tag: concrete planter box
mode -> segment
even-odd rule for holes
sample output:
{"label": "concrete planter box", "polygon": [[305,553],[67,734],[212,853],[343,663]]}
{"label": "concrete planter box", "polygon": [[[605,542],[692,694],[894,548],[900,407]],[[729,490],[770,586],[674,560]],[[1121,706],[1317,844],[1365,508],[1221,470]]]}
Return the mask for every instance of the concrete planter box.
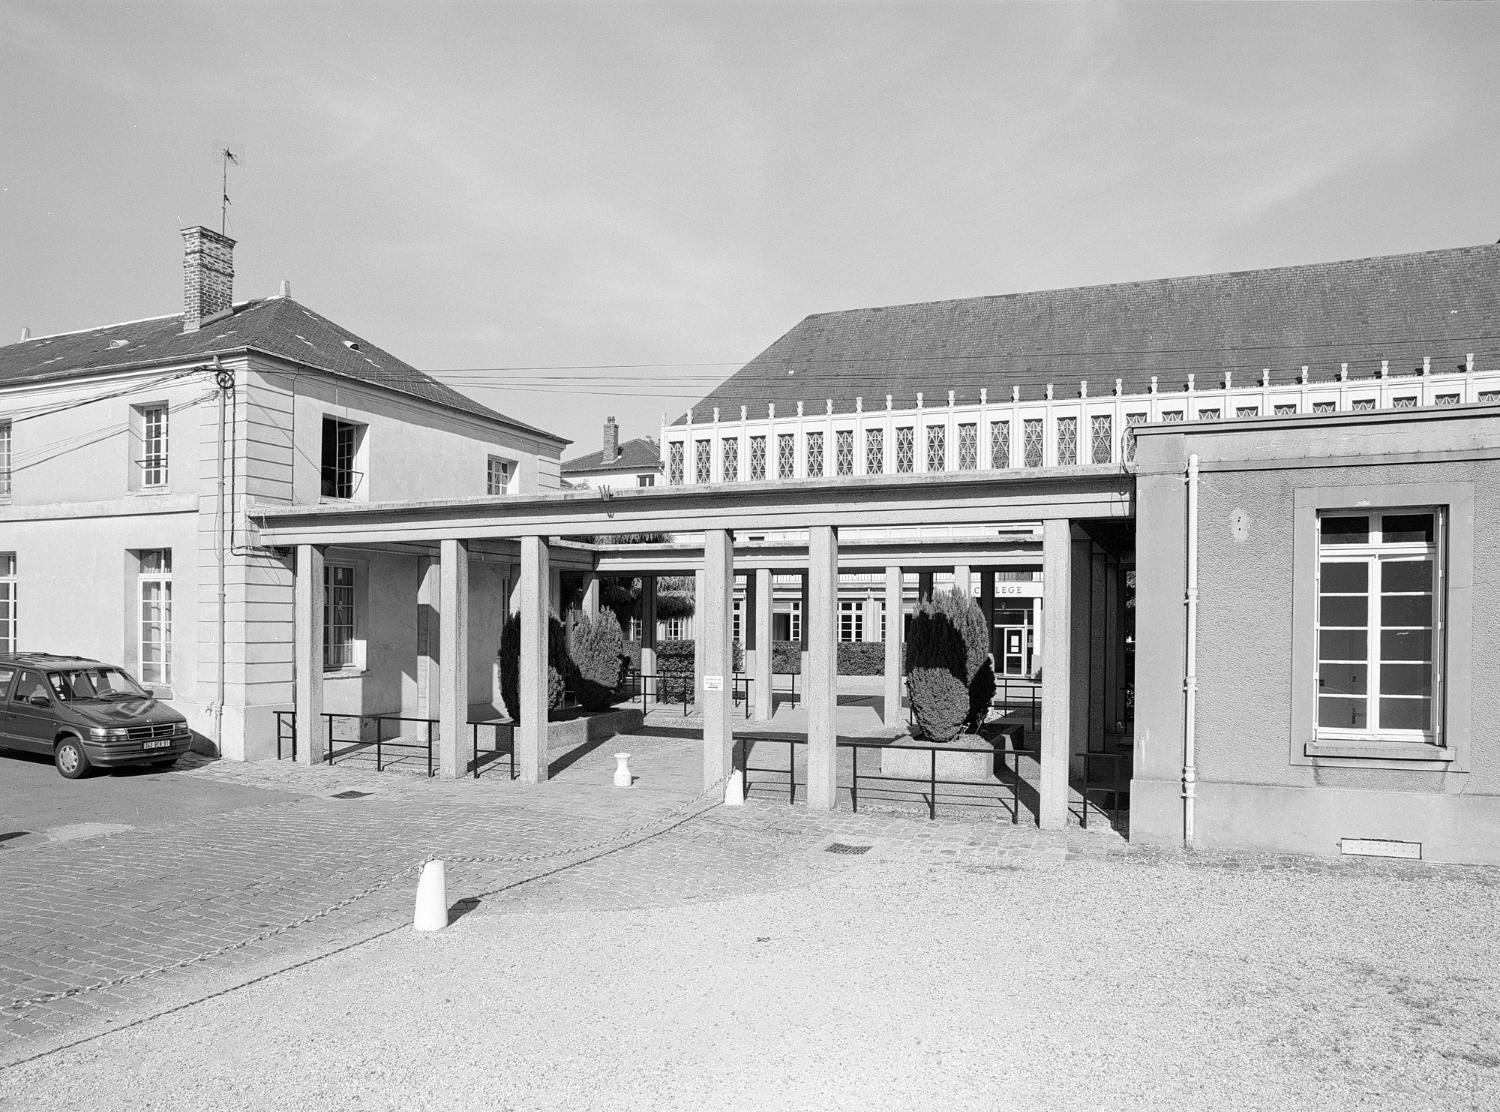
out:
{"label": "concrete planter box", "polygon": [[[975,782],[994,781],[1005,767],[1005,754],[1024,744],[1024,731],[1019,725],[1009,725],[990,737],[969,734],[961,736],[948,743],[930,745],[931,749],[903,749],[887,748],[880,750],[882,775],[926,779],[933,776],[932,752],[936,752],[936,779],[941,780]],[[966,750],[985,749],[989,752],[953,752],[954,749]]]}
{"label": "concrete planter box", "polygon": [[644,717],[639,707],[619,707],[599,712],[585,712],[574,709],[564,712],[568,716],[549,721],[547,730],[548,752],[564,752],[585,745],[606,740],[619,734],[636,732],[642,728]]}

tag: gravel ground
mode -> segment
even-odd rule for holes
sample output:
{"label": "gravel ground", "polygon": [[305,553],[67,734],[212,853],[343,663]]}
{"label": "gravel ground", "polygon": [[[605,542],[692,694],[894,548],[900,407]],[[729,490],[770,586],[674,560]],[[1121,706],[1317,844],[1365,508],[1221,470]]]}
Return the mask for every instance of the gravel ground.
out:
{"label": "gravel ground", "polygon": [[273,1109],[914,1109],[1494,1109],[1500,1106],[1499,873],[1476,869],[1339,867],[1287,859],[1114,856],[1012,868],[974,854],[946,857],[879,845],[866,856],[808,858],[801,882],[722,899],[653,903],[648,894],[569,903],[567,873],[530,895],[524,887],[489,897],[439,935],[398,932],[0,1074],[0,1107],[28,1110]]}

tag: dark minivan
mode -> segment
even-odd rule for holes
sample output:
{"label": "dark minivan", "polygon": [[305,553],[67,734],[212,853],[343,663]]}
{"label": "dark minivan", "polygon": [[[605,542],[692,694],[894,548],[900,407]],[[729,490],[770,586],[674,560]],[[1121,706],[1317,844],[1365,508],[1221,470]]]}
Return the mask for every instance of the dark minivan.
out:
{"label": "dark minivan", "polygon": [[0,655],[0,747],[52,756],[59,773],[70,779],[82,778],[93,769],[138,765],[170,766],[190,747],[191,735],[183,715],[160,702],[120,668],[91,659],[33,652]]}

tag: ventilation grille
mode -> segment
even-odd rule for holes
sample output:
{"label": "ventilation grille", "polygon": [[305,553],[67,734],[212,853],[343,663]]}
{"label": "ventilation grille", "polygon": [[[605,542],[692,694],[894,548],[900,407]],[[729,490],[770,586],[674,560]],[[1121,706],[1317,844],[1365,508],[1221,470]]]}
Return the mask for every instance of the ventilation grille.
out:
{"label": "ventilation grille", "polygon": [[852,845],[840,843],[833,843],[826,847],[826,852],[842,855],[860,855],[869,851],[872,847],[869,845]]}

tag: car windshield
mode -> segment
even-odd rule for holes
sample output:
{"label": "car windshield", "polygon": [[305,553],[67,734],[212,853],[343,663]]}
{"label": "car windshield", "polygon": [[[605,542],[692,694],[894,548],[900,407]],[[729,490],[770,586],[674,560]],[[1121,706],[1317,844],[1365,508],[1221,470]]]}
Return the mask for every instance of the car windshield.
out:
{"label": "car windshield", "polygon": [[148,694],[127,674],[120,669],[109,667],[97,667],[49,673],[52,688],[60,700],[66,702],[128,697],[144,697]]}

